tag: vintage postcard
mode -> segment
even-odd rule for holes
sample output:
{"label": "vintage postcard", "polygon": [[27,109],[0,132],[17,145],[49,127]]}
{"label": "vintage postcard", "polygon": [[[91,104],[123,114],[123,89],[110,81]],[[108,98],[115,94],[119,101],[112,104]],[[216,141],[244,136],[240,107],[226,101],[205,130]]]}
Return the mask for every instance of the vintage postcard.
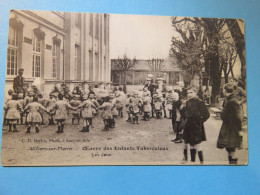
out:
{"label": "vintage postcard", "polygon": [[244,20],[238,19],[127,15],[100,13],[83,13],[48,11],[10,10],[6,62],[5,95],[3,112],[1,166],[56,166],[79,165],[248,165],[246,89],[245,42]]}

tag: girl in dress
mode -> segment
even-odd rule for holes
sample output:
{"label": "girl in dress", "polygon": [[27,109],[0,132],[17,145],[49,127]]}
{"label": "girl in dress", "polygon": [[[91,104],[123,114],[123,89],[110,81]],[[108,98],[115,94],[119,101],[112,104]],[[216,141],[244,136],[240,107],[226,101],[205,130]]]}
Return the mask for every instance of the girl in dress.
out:
{"label": "girl in dress", "polygon": [[63,101],[63,96],[64,95],[60,94],[58,95],[58,99],[54,104],[49,110],[49,112],[54,112],[55,110],[55,114],[54,117],[57,122],[58,126],[58,131],[55,132],[58,133],[63,133],[64,129],[65,119],[66,121],[67,115],[67,109],[77,110],[75,109],[77,108],[73,108],[69,103],[64,100]]}
{"label": "girl in dress", "polygon": [[138,122],[139,117],[138,117],[140,110],[139,108],[143,103],[141,99],[141,98],[138,97],[138,93],[136,92],[135,91],[132,98],[131,96],[129,103],[130,101],[130,109],[129,107],[132,116],[133,118],[132,124],[139,124],[139,120]]}
{"label": "girl in dress", "polygon": [[[75,95],[74,93],[73,98],[70,102],[70,105],[75,108],[77,108],[81,103],[80,99],[80,95],[76,94]],[[72,110],[71,112],[72,118],[72,124],[74,125],[75,120],[77,120],[77,124],[81,123],[80,122],[80,111],[77,110],[75,111]]]}
{"label": "girl in dress", "polygon": [[83,102],[76,108],[78,109],[82,109],[81,111],[81,115],[83,119],[84,124],[83,129],[79,132],[89,132],[89,130],[90,120],[91,120],[93,116],[93,112],[92,108],[95,108],[96,109],[95,105],[89,100],[87,95],[84,95],[83,98]]}
{"label": "girl in dress", "polygon": [[27,122],[29,125],[27,129],[26,133],[30,133],[31,128],[35,126],[36,133],[39,133],[39,130],[38,125],[42,123],[42,113],[41,115],[40,111],[43,111],[47,113],[47,111],[45,107],[39,103],[38,102],[38,98],[39,97],[35,96],[33,97],[33,101],[26,106],[24,110],[24,111],[28,111],[27,120]]}
{"label": "girl in dress", "polygon": [[116,127],[115,126],[115,119],[118,115],[118,111],[116,107],[116,99],[114,94],[112,92],[109,96],[110,100],[108,101],[110,102],[112,106],[111,110],[113,118],[112,116],[112,119],[110,121],[110,125],[108,125],[112,128]]}
{"label": "girl in dress", "polygon": [[110,127],[111,123],[112,118],[113,120],[112,110],[113,106],[110,102],[110,97],[108,96],[104,98],[104,102],[99,108],[103,110],[101,114],[101,118],[103,119],[104,125],[105,126],[103,130],[106,131],[108,131]]}
{"label": "girl in dress", "polygon": [[12,128],[14,132],[18,132],[16,125],[17,125],[17,122],[20,118],[20,112],[23,112],[23,109],[21,104],[17,100],[18,98],[16,93],[13,93],[12,95],[12,99],[8,101],[5,107],[6,115],[6,119],[9,125],[9,132],[12,132]]}
{"label": "girl in dress", "polygon": [[95,107],[96,108],[91,107],[92,111],[92,117],[90,118],[89,125],[91,125],[92,128],[93,126],[93,122],[92,124],[93,118],[97,113],[97,108],[100,106],[98,102],[95,98],[95,94],[92,93],[88,95],[89,99],[93,104]]}
{"label": "girl in dress", "polygon": [[[12,95],[14,92],[11,88],[8,92],[8,97],[5,97],[4,102],[4,107],[6,107],[6,106],[8,102],[8,101],[12,99]],[[4,121],[3,125],[6,125],[7,123],[6,116],[6,112],[4,109],[4,115],[3,113],[4,117]]]}
{"label": "girl in dress", "polygon": [[150,118],[150,113],[152,108],[151,107],[151,100],[150,93],[147,92],[149,91],[144,91],[143,96],[143,104],[144,116],[144,120],[146,121],[148,120],[149,122]]}
{"label": "girl in dress", "polygon": [[154,101],[154,105],[156,117],[158,119],[160,119],[162,115],[162,106],[163,98],[161,94],[156,93],[153,95]]}
{"label": "girl in dress", "polygon": [[[56,93],[50,93],[49,95],[49,99],[47,101],[46,106],[47,110],[50,110],[50,107],[51,109],[57,100],[56,99],[56,96],[57,98]],[[54,125],[54,121],[53,116],[54,118],[54,112],[50,112],[49,117],[49,125]]]}

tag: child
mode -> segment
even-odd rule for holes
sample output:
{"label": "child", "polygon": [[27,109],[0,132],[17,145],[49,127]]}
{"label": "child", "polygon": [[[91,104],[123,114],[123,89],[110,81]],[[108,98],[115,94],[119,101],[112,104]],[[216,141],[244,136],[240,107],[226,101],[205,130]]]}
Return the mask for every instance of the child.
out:
{"label": "child", "polygon": [[[4,106],[6,106],[8,102],[8,101],[12,99],[12,94],[15,92],[11,89],[9,90],[8,91],[8,97],[5,97],[4,102]],[[6,112],[4,109],[4,124],[2,125],[6,125],[7,123],[6,116]]]}
{"label": "child", "polygon": [[116,99],[114,94],[112,93],[110,93],[109,98],[109,103],[110,101],[112,108],[111,106],[112,118],[110,121],[110,125],[109,123],[110,128],[115,128],[115,119],[118,115],[118,111],[116,107]]}
{"label": "child", "polygon": [[143,106],[144,114],[144,118],[145,122],[147,119],[149,122],[150,118],[150,113],[152,108],[151,107],[151,100],[150,93],[147,92],[149,91],[144,91],[143,96]]}
{"label": "child", "polygon": [[170,119],[172,118],[172,106],[174,99],[173,100],[173,95],[172,90],[169,91],[171,92],[167,94],[166,100],[165,105],[166,103],[167,118]]}
{"label": "child", "polygon": [[67,109],[69,109],[76,110],[76,109],[72,107],[69,103],[64,100],[63,101],[63,96],[64,95],[60,94],[58,95],[58,99],[54,104],[48,111],[50,112],[55,111],[55,117],[54,115],[56,122],[57,120],[58,127],[58,131],[55,132],[57,133],[63,133],[65,121],[67,117]]}
{"label": "child", "polygon": [[[24,104],[23,93],[19,93],[18,96],[18,101],[21,105],[24,110]],[[23,113],[20,113],[20,124],[23,124]]]}
{"label": "child", "polygon": [[139,124],[138,117],[138,115],[140,111],[139,106],[141,106],[143,103],[141,99],[141,98],[138,97],[138,93],[136,92],[134,92],[133,97],[130,98],[130,107],[131,113],[133,117],[132,125],[133,123],[134,125],[136,121],[136,124]]}
{"label": "child", "polygon": [[[52,108],[56,101],[56,94],[54,93],[50,93],[49,96],[49,100],[47,102],[46,106],[47,110],[51,110],[49,109]],[[54,125],[54,118],[53,120],[54,113],[50,112],[49,117],[49,125]]]}
{"label": "child", "polygon": [[176,143],[182,143],[181,135],[180,134],[181,130],[180,126],[181,122],[181,113],[180,108],[182,104],[179,94],[176,92],[175,92],[171,95],[173,96],[172,111],[172,125],[173,129],[176,134],[176,138],[174,140],[170,140]]}
{"label": "child", "polygon": [[25,111],[29,110],[27,117],[27,122],[29,125],[27,129],[26,133],[30,133],[30,129],[35,126],[36,133],[39,133],[39,130],[38,125],[42,123],[42,116],[40,112],[41,111],[45,111],[47,114],[47,112],[46,108],[39,103],[38,102],[38,98],[39,97],[35,96],[33,97],[33,101],[26,106],[24,110]]}
{"label": "child", "polygon": [[8,122],[9,126],[9,132],[12,132],[12,126],[13,128],[13,132],[18,132],[16,125],[17,125],[17,122],[20,118],[20,112],[23,112],[23,109],[21,104],[17,100],[18,98],[16,93],[13,93],[12,95],[12,99],[7,102],[5,109],[7,114],[6,113],[6,118]]}
{"label": "child", "polygon": [[[74,93],[73,98],[70,102],[70,105],[75,108],[77,108],[81,103],[80,99],[80,95],[76,94],[75,95]],[[79,124],[80,120],[80,111],[77,110],[75,111],[72,110],[71,112],[72,118],[72,124],[74,125],[75,118],[77,120],[77,124]]]}
{"label": "child", "polygon": [[122,87],[119,87],[118,91],[117,91],[115,96],[116,98],[116,108],[118,111],[119,116],[122,118],[123,118],[123,111],[122,113],[123,107],[123,100],[125,95],[123,91],[122,92]]}
{"label": "child", "polygon": [[84,124],[83,129],[79,132],[89,132],[90,119],[92,119],[93,115],[92,107],[95,108],[96,108],[93,103],[89,100],[88,101],[88,96],[86,95],[83,96],[83,102],[76,108],[78,109],[82,109],[81,114],[81,115],[83,119]]}
{"label": "child", "polygon": [[162,115],[162,105],[163,97],[159,94],[157,93],[153,95],[154,99],[154,103],[156,118],[159,119]]}
{"label": "child", "polygon": [[188,159],[187,158],[187,144],[191,145],[190,146],[190,150],[191,162],[195,162],[196,155],[196,151],[198,151],[198,153],[199,159],[201,164],[203,164],[203,154],[201,144],[202,141],[206,141],[206,137],[203,123],[208,119],[210,115],[208,110],[203,101],[198,98],[197,90],[193,89],[189,89],[188,91],[187,89],[187,95],[188,99],[186,102],[186,106],[183,108],[186,119],[186,120],[183,133],[184,147],[184,158]]}
{"label": "child", "polygon": [[128,122],[132,122],[131,114],[130,107],[130,100],[132,96],[130,93],[128,95],[127,93],[126,106],[125,104],[126,108],[126,111],[128,115],[128,117],[126,121]]}
{"label": "child", "polygon": [[106,131],[108,131],[111,124],[111,120],[113,119],[112,113],[112,109],[113,105],[110,102],[110,97],[108,96],[103,98],[104,102],[104,103],[98,108],[103,109],[103,110],[101,114],[101,119],[102,117],[105,126],[103,130]]}
{"label": "child", "polygon": [[91,125],[93,128],[92,119],[93,121],[93,116],[96,115],[97,111],[97,108],[100,106],[98,102],[95,98],[95,94],[93,93],[92,93],[88,95],[89,99],[93,104],[95,107],[91,107],[92,113],[92,117],[90,118],[89,125]]}

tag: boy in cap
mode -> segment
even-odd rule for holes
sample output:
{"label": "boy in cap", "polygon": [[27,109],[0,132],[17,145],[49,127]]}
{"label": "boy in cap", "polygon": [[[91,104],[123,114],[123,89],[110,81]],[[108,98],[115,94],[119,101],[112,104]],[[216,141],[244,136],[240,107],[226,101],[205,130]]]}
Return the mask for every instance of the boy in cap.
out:
{"label": "boy in cap", "polygon": [[187,146],[189,143],[190,147],[190,151],[191,161],[195,163],[196,155],[196,151],[198,151],[198,155],[199,157],[200,163],[203,164],[203,154],[201,144],[202,141],[206,141],[206,137],[203,123],[210,117],[209,111],[202,100],[198,98],[198,90],[192,88],[188,90],[187,89],[187,94],[188,100],[186,101],[186,105],[183,109],[186,120],[183,133],[184,147],[184,161],[187,161]]}

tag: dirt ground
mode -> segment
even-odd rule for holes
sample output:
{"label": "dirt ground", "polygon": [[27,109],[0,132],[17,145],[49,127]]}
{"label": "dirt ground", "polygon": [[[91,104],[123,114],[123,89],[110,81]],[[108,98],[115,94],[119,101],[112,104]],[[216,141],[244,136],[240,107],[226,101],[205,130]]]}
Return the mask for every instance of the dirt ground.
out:
{"label": "dirt ground", "polygon": [[[181,161],[183,156],[183,144],[177,144],[170,141],[176,137],[172,131],[171,120],[163,118],[161,119],[153,119],[149,122],[141,120],[139,125],[126,122],[124,117],[116,119],[116,127],[107,131],[102,131],[104,126],[102,121],[98,115],[93,121],[93,127],[90,127],[90,133],[85,133],[79,132],[84,124],[76,125],[71,125],[71,118],[67,119],[67,124],[64,129],[64,134],[56,134],[57,128],[56,124],[51,126],[47,125],[40,126],[40,133],[36,133],[33,129],[30,134],[25,134],[27,125],[18,125],[18,133],[8,132],[8,126],[3,126],[2,143],[2,154],[1,158],[3,166],[45,166],[68,165],[183,165]],[[216,143],[221,124],[221,120],[217,120],[213,113],[209,120],[205,123],[205,127],[207,139],[202,145],[204,154],[204,165],[211,165],[216,164],[223,165],[227,165],[228,163],[226,150],[216,149]],[[247,145],[244,143],[244,149],[238,150],[237,154],[238,158],[238,164],[246,164],[248,157]],[[199,160],[197,155],[196,163],[192,163],[188,161],[185,165],[199,165]],[[248,141],[246,132],[244,142]]]}

